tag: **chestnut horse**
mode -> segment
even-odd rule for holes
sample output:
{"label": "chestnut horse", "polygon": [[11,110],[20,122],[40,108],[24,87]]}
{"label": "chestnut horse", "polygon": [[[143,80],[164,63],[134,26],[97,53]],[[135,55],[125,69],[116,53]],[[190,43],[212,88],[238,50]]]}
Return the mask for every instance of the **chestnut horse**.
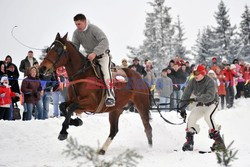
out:
{"label": "chestnut horse", "polygon": [[[70,125],[78,126],[82,125],[82,121],[78,118],[74,119],[70,118],[74,112],[78,114],[86,112],[96,113],[98,108],[98,113],[109,112],[110,133],[106,141],[103,145],[98,154],[104,154],[118,131],[118,124],[119,118],[124,109],[133,103],[137,109],[144,126],[149,145],[152,146],[152,129],[149,122],[150,120],[150,91],[146,83],[142,79],[139,73],[127,68],[123,68],[128,78],[128,82],[119,83],[119,88],[115,88],[115,93],[116,103],[114,107],[106,107],[104,104],[100,107],[103,91],[102,83],[88,78],[96,78],[96,72],[91,65],[88,67],[88,59],[79,52],[70,41],[67,41],[67,33],[62,39],[58,33],[52,45],[48,48],[47,53],[39,68],[40,72],[45,73],[50,73],[60,66],[64,66],[68,74],[70,83],[68,90],[68,100],[65,102],[60,104],[60,109],[64,115],[65,119],[62,125],[62,129],[58,137],[59,140],[63,140],[67,138],[67,130]],[[91,89],[90,85],[98,87]]]}

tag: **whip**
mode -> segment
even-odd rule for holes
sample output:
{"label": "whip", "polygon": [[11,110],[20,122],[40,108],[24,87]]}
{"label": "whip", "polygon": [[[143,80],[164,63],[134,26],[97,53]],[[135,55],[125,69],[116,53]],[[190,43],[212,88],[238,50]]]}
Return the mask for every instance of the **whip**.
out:
{"label": "whip", "polygon": [[26,47],[33,50],[41,50],[41,51],[45,49],[42,49],[31,47],[23,43],[15,37],[14,33],[14,29],[19,26],[14,26],[11,31],[11,34],[12,36],[17,42],[25,47]]}

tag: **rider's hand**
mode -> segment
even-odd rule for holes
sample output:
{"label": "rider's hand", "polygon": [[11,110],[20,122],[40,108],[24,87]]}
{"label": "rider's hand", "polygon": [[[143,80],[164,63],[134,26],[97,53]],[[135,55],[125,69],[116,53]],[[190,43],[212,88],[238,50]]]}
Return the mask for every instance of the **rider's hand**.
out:
{"label": "rider's hand", "polygon": [[190,98],[189,101],[189,103],[196,102],[198,100],[195,98]]}
{"label": "rider's hand", "polygon": [[181,109],[180,112],[181,117],[185,119],[186,119],[187,113],[186,115],[186,110],[185,109]]}
{"label": "rider's hand", "polygon": [[96,57],[96,53],[92,53],[88,55],[88,59],[91,61]]}

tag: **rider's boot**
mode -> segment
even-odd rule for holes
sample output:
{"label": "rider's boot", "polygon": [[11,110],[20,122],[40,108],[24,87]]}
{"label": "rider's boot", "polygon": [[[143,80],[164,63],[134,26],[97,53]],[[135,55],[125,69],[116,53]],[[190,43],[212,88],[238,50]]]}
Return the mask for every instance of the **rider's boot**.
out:
{"label": "rider's boot", "polygon": [[210,138],[214,140],[214,142],[212,146],[211,145],[211,150],[214,151],[224,151],[226,148],[223,140],[220,134],[220,132],[213,129],[211,129],[209,134]]}
{"label": "rider's boot", "polygon": [[187,140],[184,144],[182,148],[183,151],[193,151],[193,147],[194,143],[193,139],[194,133],[192,132],[186,132],[186,140]]}
{"label": "rider's boot", "polygon": [[112,79],[111,68],[111,63],[110,59],[109,52],[106,51],[104,55],[102,57],[98,59],[100,64],[103,75],[104,82],[106,86],[106,98],[105,103],[106,107],[111,107],[115,106],[115,100],[114,87]]}

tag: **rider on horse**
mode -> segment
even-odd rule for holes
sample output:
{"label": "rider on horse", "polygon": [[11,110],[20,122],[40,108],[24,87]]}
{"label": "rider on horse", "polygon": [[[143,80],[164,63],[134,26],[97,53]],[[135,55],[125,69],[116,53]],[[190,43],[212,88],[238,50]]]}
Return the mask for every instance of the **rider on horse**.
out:
{"label": "rider on horse", "polygon": [[74,18],[74,21],[77,28],[74,32],[73,35],[72,41],[75,46],[79,51],[80,45],[82,45],[88,55],[88,59],[91,61],[96,58],[98,63],[101,67],[101,69],[103,76],[104,82],[106,86],[106,94],[107,94],[105,103],[107,107],[113,107],[115,104],[115,100],[114,93],[110,67],[111,69],[111,58],[109,54],[109,44],[108,40],[106,36],[102,30],[96,26],[87,22],[85,15],[81,14],[77,14]]}

